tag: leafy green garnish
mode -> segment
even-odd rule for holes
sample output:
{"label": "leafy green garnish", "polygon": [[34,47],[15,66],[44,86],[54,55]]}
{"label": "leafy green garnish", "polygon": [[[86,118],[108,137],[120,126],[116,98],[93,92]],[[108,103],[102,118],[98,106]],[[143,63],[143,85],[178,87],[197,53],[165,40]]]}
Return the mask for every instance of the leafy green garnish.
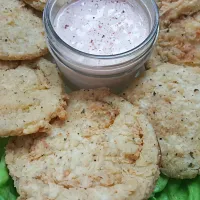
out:
{"label": "leafy green garnish", "polygon": [[184,180],[168,179],[166,176],[162,175],[161,175],[158,181],[154,191],[150,199],[148,200],[200,200],[200,176],[199,176],[194,179],[188,180]]}
{"label": "leafy green garnish", "polygon": [[[151,196],[149,200],[200,200],[200,176],[196,177],[195,179],[189,180],[180,180],[170,179],[167,177],[163,175],[161,175]],[[5,163],[5,149],[4,149],[8,141],[8,139],[0,139],[0,200],[16,200],[18,196],[18,195],[14,186],[13,180],[11,178],[8,173],[8,170]]]}
{"label": "leafy green garnish", "polygon": [[9,176],[5,162],[5,159],[4,154],[1,158],[0,165],[0,188],[5,185],[8,181],[9,180]]}
{"label": "leafy green garnish", "polygon": [[0,139],[0,200],[16,200],[18,196],[15,187],[14,189],[14,185],[13,181],[9,175],[7,167],[5,161],[5,147],[8,141],[8,139]]}

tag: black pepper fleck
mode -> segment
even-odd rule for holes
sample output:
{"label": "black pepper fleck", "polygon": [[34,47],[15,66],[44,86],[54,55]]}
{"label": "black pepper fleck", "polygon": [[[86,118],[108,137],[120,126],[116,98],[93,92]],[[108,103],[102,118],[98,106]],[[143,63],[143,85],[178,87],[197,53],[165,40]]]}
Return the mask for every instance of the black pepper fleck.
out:
{"label": "black pepper fleck", "polygon": [[193,164],[191,163],[187,166],[189,167],[193,167]]}
{"label": "black pepper fleck", "polygon": [[189,153],[192,158],[194,159],[194,157],[193,152],[191,152]]}

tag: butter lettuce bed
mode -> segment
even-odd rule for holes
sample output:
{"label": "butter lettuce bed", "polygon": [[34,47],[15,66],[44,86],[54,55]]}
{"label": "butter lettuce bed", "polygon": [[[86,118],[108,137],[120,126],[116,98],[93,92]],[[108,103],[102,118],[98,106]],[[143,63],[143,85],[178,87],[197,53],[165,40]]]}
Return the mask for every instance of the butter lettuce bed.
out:
{"label": "butter lettuce bed", "polygon": [[13,181],[9,175],[8,172],[5,162],[5,153],[4,149],[7,143],[8,139],[0,139],[0,200],[16,200],[18,196],[16,191],[14,187]]}
{"label": "butter lettuce bed", "polygon": [[158,181],[151,198],[148,200],[200,200],[200,176],[197,177],[197,178],[190,180],[180,180],[170,179],[163,175],[161,175]]}
{"label": "butter lettuce bed", "polygon": [[[150,199],[148,200],[200,200],[200,176],[194,179],[190,180],[178,180],[170,179],[163,175],[161,175],[158,181],[154,191]],[[18,195],[14,187],[13,181],[9,175],[8,172],[5,162],[5,153],[4,149],[7,143],[8,139],[0,139],[0,200],[16,200],[18,196]]]}

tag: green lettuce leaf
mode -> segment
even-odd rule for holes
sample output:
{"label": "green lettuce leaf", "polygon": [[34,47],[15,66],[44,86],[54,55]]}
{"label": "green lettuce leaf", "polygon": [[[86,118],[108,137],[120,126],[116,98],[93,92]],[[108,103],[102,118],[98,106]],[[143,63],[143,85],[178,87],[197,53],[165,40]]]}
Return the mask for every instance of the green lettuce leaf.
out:
{"label": "green lettuce leaf", "polygon": [[7,167],[5,161],[5,147],[8,141],[8,139],[0,139],[0,200],[16,200],[18,196],[15,188],[14,185],[13,181],[9,175]]}
{"label": "green lettuce leaf", "polygon": [[166,176],[162,175],[161,175],[159,179],[152,195],[149,200],[200,200],[200,176],[199,176],[194,179],[188,180],[184,180],[168,179]]}
{"label": "green lettuce leaf", "polygon": [[[189,180],[180,180],[170,179],[167,177],[161,174],[160,178],[158,180],[155,188],[149,200],[200,200],[200,176],[196,177],[195,179]],[[16,200],[18,196],[13,181],[9,175],[8,170],[5,163],[5,147],[8,141],[8,139],[0,139],[0,200]]]}

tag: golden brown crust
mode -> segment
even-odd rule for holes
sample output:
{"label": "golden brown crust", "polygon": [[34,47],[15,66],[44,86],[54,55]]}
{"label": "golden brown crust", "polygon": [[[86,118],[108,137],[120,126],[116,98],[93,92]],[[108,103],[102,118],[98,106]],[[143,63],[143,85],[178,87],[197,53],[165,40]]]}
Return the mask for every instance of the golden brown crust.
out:
{"label": "golden brown crust", "polygon": [[9,2],[2,0],[0,0],[0,7],[1,5],[0,14],[0,19],[1,17],[0,24],[1,28],[0,37],[0,60],[28,60],[36,58],[45,55],[48,51],[45,39],[44,28],[43,29],[42,19],[37,16],[31,9],[27,9],[22,1],[16,0],[10,0]]}
{"label": "golden brown crust", "polygon": [[48,61],[42,58],[34,61],[15,62],[1,61],[0,64],[0,93],[1,97],[0,102],[0,136],[12,136],[17,135],[17,136],[29,134],[34,133],[40,131],[47,131],[50,127],[49,121],[54,118],[58,117],[64,120],[66,117],[66,112],[65,110],[66,102],[64,98],[64,92],[62,82],[59,76],[55,65]]}
{"label": "golden brown crust", "polygon": [[15,55],[3,54],[5,55],[1,54],[3,55],[0,54],[0,59],[6,61],[12,61],[27,60],[32,60],[42,56],[48,54],[48,49],[46,49],[48,48],[44,49],[37,53],[33,55],[34,54],[27,54],[22,56],[20,55]]}
{"label": "golden brown crust", "polygon": [[170,24],[167,28],[161,30],[160,33],[156,48],[158,53],[161,57],[163,61],[172,63],[177,64],[187,65],[194,66],[200,66],[200,12],[197,13],[191,16],[182,17],[179,19]]}
{"label": "golden brown crust", "polygon": [[166,26],[171,22],[175,20],[184,15],[187,16],[191,15],[199,11],[200,11],[200,1],[198,0],[159,0],[157,1],[159,8],[160,12],[161,26]]}
{"label": "golden brown crust", "polygon": [[121,200],[140,200],[147,199],[152,192],[159,174],[159,168],[158,164],[160,160],[157,139],[151,126],[142,114],[128,102],[121,98],[112,94],[106,89],[99,89],[97,90],[83,90],[72,93],[67,108],[68,118],[66,122],[55,121],[50,134],[38,134],[14,139],[10,141],[6,151],[6,160],[11,176],[14,178],[16,187],[20,195],[20,199],[34,199],[43,200],[47,199],[62,200],[79,200],[77,199],[88,200],[112,199]]}
{"label": "golden brown crust", "polygon": [[161,149],[162,156],[161,165],[161,171],[169,177],[182,179],[189,178],[193,178],[199,174],[200,174],[200,133],[199,134],[200,126],[199,122],[200,120],[200,74],[200,69],[196,67],[186,67],[169,64],[164,64],[160,66],[152,68],[145,73],[138,80],[134,81],[130,87],[125,91],[123,96],[135,105],[140,107],[141,112],[145,113],[152,124],[158,137]]}
{"label": "golden brown crust", "polygon": [[32,7],[39,11],[43,11],[44,9],[46,4],[46,0],[23,0],[23,1]]}

